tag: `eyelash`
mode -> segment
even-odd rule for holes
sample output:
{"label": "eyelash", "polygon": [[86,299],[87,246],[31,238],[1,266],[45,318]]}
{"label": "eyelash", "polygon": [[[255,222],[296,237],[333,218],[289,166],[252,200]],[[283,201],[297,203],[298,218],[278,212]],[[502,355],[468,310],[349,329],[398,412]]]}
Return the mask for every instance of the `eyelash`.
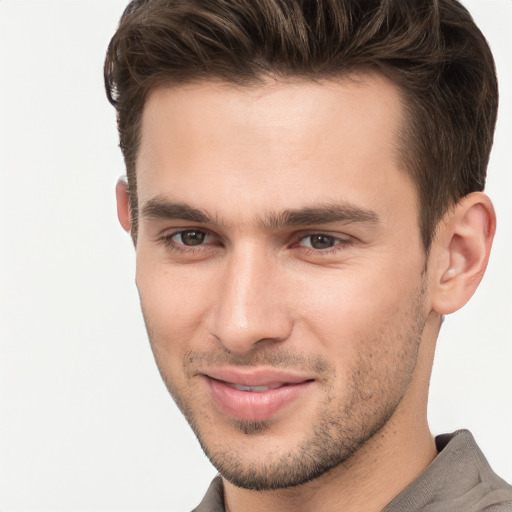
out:
{"label": "eyelash", "polygon": [[[314,232],[312,233],[304,234],[299,237],[297,241],[291,244],[291,247],[300,249],[303,254],[310,256],[331,256],[343,251],[355,243],[353,238],[342,238],[322,232]],[[319,235],[334,240],[335,245],[332,246],[325,249],[316,249],[312,247],[301,246],[300,243],[308,238]]]}
{"label": "eyelash", "polygon": [[186,254],[193,252],[193,253],[206,250],[205,244],[201,243],[196,246],[189,246],[182,244],[177,243],[172,240],[175,236],[185,233],[192,232],[197,232],[204,233],[208,236],[208,231],[199,229],[183,229],[171,233],[165,234],[161,239],[162,244],[168,249],[182,253]]}
{"label": "eyelash", "polygon": [[[306,255],[331,255],[344,250],[348,247],[354,244],[354,240],[351,238],[344,239],[327,233],[317,231],[299,235],[288,247],[300,249]],[[168,249],[184,254],[190,254],[210,250],[208,244],[202,243],[195,246],[188,246],[184,244],[176,243],[172,239],[178,235],[190,232],[199,232],[207,235],[211,234],[207,230],[197,229],[183,229],[166,234],[160,239],[163,245]],[[326,249],[318,249],[299,245],[302,241],[316,235],[322,235],[335,241],[335,245]]]}

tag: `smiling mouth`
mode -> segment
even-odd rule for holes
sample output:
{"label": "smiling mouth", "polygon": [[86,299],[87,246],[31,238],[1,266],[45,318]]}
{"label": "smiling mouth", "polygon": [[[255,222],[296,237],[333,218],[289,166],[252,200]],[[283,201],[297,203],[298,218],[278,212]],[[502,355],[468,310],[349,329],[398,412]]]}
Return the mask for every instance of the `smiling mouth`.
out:
{"label": "smiling mouth", "polygon": [[206,374],[209,391],[212,403],[218,411],[231,418],[254,421],[264,421],[280,413],[285,413],[290,407],[294,407],[304,399],[314,382],[311,378],[301,378],[297,376],[275,380],[271,378],[240,376],[226,380]]}

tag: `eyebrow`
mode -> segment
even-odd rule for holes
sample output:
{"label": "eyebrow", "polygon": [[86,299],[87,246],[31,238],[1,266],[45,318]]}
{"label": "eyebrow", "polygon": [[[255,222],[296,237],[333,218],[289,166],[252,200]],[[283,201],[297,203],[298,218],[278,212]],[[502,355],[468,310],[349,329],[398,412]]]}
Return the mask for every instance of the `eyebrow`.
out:
{"label": "eyebrow", "polygon": [[[259,224],[262,229],[271,231],[287,227],[326,224],[338,222],[349,223],[364,223],[377,224],[381,221],[379,215],[374,211],[355,206],[349,203],[326,203],[295,209],[287,209],[281,212],[270,212],[264,215]],[[141,216],[146,219],[153,220],[183,220],[197,223],[215,225],[219,224],[216,217],[210,215],[207,211],[193,207],[185,203],[174,202],[162,196],[156,196],[145,203],[141,210]]]}
{"label": "eyebrow", "polygon": [[337,222],[350,223],[365,223],[376,224],[380,222],[380,218],[376,212],[346,203],[342,204],[324,204],[296,209],[290,209],[277,213],[270,213],[266,215],[262,225],[268,229],[273,230],[288,226],[311,225],[325,224]]}
{"label": "eyebrow", "polygon": [[216,224],[212,216],[209,215],[206,211],[198,209],[184,203],[176,203],[168,200],[160,196],[156,196],[145,203],[141,211],[141,217],[153,220],[169,220],[176,219],[185,220],[198,223]]}

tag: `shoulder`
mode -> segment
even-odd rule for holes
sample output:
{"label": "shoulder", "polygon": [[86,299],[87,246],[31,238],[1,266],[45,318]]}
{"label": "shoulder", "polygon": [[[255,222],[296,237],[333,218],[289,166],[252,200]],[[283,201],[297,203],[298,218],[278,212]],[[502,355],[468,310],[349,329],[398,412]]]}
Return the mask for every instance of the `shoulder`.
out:
{"label": "shoulder", "polygon": [[506,482],[494,473],[470,432],[466,430],[460,430],[454,433],[437,436],[436,441],[439,454],[422,474],[390,503],[382,512],[512,512],[512,487]]}

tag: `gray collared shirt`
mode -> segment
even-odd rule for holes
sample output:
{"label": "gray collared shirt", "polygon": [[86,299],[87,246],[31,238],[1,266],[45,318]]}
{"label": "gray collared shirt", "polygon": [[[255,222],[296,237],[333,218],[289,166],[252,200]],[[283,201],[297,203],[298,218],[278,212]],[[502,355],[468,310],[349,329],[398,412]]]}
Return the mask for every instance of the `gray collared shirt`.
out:
{"label": "gray collared shirt", "polygon": [[[440,435],[435,439],[439,454],[418,478],[408,486],[385,507],[382,512],[512,512],[512,487],[494,473],[469,431],[460,430],[452,434]],[[200,505],[192,512],[225,512],[221,477],[217,476],[212,482]]]}

